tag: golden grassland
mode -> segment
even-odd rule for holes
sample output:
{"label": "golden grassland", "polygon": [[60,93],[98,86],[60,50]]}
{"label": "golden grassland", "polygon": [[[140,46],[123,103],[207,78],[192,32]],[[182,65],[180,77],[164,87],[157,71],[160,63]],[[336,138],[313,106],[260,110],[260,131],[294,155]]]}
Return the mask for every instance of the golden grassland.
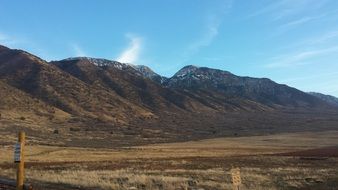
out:
{"label": "golden grassland", "polygon": [[[36,188],[41,189],[86,189],[224,189],[232,189],[229,171],[233,167],[240,167],[243,181],[241,189],[334,189],[338,183],[338,158],[312,159],[302,159],[298,157],[277,156],[276,153],[290,152],[315,148],[338,145],[338,131],[328,131],[326,132],[308,132],[262,136],[211,139],[179,143],[171,143],[113,149],[98,149],[29,145],[29,138],[26,150],[26,175],[29,182],[33,183]],[[0,153],[0,176],[13,179],[15,175],[15,166],[11,163],[13,158],[13,146],[2,146]]]}

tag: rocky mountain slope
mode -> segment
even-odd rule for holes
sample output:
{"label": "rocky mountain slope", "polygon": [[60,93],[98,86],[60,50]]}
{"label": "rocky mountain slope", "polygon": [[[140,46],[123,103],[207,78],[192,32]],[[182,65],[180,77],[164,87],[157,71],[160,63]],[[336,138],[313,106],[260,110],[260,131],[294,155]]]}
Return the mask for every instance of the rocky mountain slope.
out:
{"label": "rocky mountain slope", "polygon": [[83,119],[96,119],[113,123],[128,123],[129,118],[140,117],[147,117],[153,115],[150,111],[139,107],[122,98],[113,91],[108,91],[104,88],[99,86],[93,86],[83,82],[75,77],[63,71],[41,59],[24,51],[7,49],[2,48],[0,51],[0,80],[4,81],[8,84],[52,106],[71,114],[75,117],[79,117]]}
{"label": "rocky mountain slope", "polygon": [[89,58],[72,58],[70,61],[70,59],[59,61],[49,63],[54,65],[87,84],[98,87],[102,87],[114,92],[124,99],[132,103],[145,108],[154,112],[161,112],[164,110],[170,110],[176,112],[186,110],[192,111],[199,110],[208,110],[208,108],[190,98],[168,88],[165,88],[156,82],[142,75],[145,75],[133,66],[126,64],[106,60]]}
{"label": "rocky mountain slope", "polygon": [[326,95],[321,93],[313,92],[309,92],[309,94],[321,99],[322,100],[332,105],[337,106],[338,106],[338,98],[330,95]]}
{"label": "rocky mountain slope", "polygon": [[143,77],[148,78],[160,84],[166,83],[165,82],[169,79],[167,78],[162,76],[156,73],[148,67],[143,65],[134,65],[133,67],[142,74]]}
{"label": "rocky mountain slope", "polygon": [[0,80],[0,102],[1,118],[10,118],[14,120],[25,120],[29,118],[36,122],[40,122],[41,120],[46,121],[55,122],[63,119],[67,119],[70,115],[63,111],[47,104],[18,89],[11,86]]}
{"label": "rocky mountain slope", "polygon": [[269,79],[265,78],[239,77],[229,72],[203,67],[198,67],[190,65],[183,68],[167,81],[166,86],[182,91],[182,90],[186,91],[193,96],[200,95],[202,98],[207,97],[211,102],[213,101],[227,103],[230,105],[237,105],[237,107],[241,107],[240,102],[245,102],[248,104],[253,104],[250,109],[255,109],[255,106],[274,108],[288,107],[299,108],[326,108],[330,107],[327,103],[306,93],[286,85],[277,84]]}
{"label": "rocky mountain slope", "polygon": [[[2,116],[0,120],[0,131],[16,131],[20,122],[20,128],[27,128],[36,139],[45,139],[47,135],[51,142],[63,145],[105,147],[114,146],[188,140],[234,135],[247,135],[288,131],[317,130],[331,129],[337,126],[338,120],[336,106],[314,96],[284,85],[278,84],[268,79],[262,78],[240,77],[226,71],[202,67],[188,66],[183,68],[170,78],[162,77],[147,67],[121,63],[115,61],[85,57],[70,58],[49,63],[25,51],[10,49],[0,45],[0,75],[1,101],[0,112]],[[45,131],[54,131],[52,136]],[[43,122],[44,132],[40,131]],[[24,123],[20,118],[25,117]]]}

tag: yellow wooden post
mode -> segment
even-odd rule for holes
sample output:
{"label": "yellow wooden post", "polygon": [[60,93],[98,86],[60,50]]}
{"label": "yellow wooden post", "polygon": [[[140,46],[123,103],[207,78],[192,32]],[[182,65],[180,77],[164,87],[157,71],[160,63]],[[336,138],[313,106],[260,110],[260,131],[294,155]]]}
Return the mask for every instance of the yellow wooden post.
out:
{"label": "yellow wooden post", "polygon": [[232,177],[232,181],[234,190],[239,190],[240,188],[241,182],[242,184],[241,180],[240,169],[238,168],[232,168],[230,172],[231,172]]}
{"label": "yellow wooden post", "polygon": [[17,186],[16,190],[23,190],[24,186],[24,155],[25,137],[25,133],[21,131],[22,132],[19,132],[18,142],[20,147],[20,152],[19,159],[14,161],[17,163]]}

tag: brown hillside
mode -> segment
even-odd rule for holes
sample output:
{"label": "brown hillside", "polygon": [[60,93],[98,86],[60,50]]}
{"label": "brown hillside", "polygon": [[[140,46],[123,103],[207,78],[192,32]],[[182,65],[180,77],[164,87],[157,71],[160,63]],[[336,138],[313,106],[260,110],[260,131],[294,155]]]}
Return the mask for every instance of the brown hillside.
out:
{"label": "brown hillside", "polygon": [[[142,74],[140,73],[132,67],[127,65],[123,65],[124,68],[118,67],[121,63],[111,61],[107,60],[87,58],[75,58],[70,60],[65,60],[57,62],[52,62],[52,64],[57,66],[61,69],[90,85],[107,88],[112,90],[121,97],[138,105],[154,111],[155,112],[161,112],[164,110],[170,110],[176,112],[185,111],[212,111],[212,109],[189,97],[172,90],[168,88],[164,88],[157,83],[149,79],[142,77]],[[105,65],[98,65],[98,61],[105,61]]]}
{"label": "brown hillside", "polygon": [[41,59],[21,50],[16,50],[2,49],[0,52],[0,79],[17,88],[22,90],[36,98],[40,99],[48,104],[71,114],[75,116],[92,119],[105,120],[115,123],[128,123],[130,119],[135,118],[149,117],[153,114],[149,111],[134,105],[121,98],[113,91],[101,87],[89,85],[66,73],[61,71],[56,67],[47,63]]}
{"label": "brown hillside", "polygon": [[21,129],[27,130],[35,142],[71,146],[102,147],[122,146],[164,142],[195,140],[215,137],[257,135],[284,132],[336,129],[338,124],[337,109],[329,105],[320,99],[285,85],[278,84],[270,80],[236,76],[228,72],[206,68],[187,66],[172,77],[153,80],[151,76],[158,76],[148,70],[135,69],[135,66],[102,59],[86,58],[73,58],[49,63],[35,56],[20,50],[13,50],[0,45],[0,68],[1,102],[0,111],[5,119],[0,120],[0,134],[13,134],[16,130]]}
{"label": "brown hillside", "polygon": [[28,94],[17,89],[7,84],[0,80],[0,100],[1,120],[30,120],[34,122],[38,122],[43,121],[51,123],[69,119],[69,114],[47,104],[43,102],[38,99],[34,98]]}

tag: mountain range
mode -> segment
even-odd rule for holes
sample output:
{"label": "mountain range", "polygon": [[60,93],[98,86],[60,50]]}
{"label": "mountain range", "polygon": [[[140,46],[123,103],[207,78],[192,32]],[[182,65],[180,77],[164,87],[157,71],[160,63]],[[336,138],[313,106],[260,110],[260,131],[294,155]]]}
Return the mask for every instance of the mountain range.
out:
{"label": "mountain range", "polygon": [[109,60],[86,57],[77,57],[48,62],[27,52],[0,46],[0,130],[4,133],[17,130],[22,128],[30,132],[38,143],[48,136],[48,143],[65,145],[100,146],[124,145],[189,140],[226,136],[236,136],[291,131],[332,129],[338,125],[338,102],[336,98],[315,93],[306,93],[286,85],[280,84],[266,78],[239,77],[229,72],[205,67],[185,66],[173,76],[169,78],[158,75],[147,66],[127,64]]}

